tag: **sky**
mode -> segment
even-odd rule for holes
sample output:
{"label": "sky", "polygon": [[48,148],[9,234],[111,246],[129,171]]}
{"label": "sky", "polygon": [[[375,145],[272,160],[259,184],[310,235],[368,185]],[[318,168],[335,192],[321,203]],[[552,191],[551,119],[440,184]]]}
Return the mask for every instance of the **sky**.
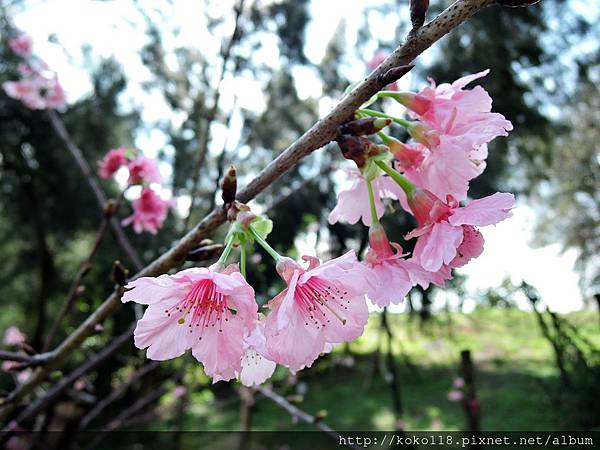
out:
{"label": "sky", "polygon": [[[27,8],[18,11],[13,17],[15,24],[34,38],[34,51],[57,72],[71,102],[88,93],[91,87],[90,79],[80,47],[89,44],[95,57],[114,57],[123,65],[130,80],[126,94],[121,100],[124,109],[142,106],[143,120],[148,123],[169,115],[170,111],[160,97],[144,90],[141,83],[150,79],[150,74],[139,58],[138,51],[146,41],[139,15],[129,1],[56,0],[48,1],[26,1]],[[583,303],[574,266],[577,255],[575,249],[562,253],[559,243],[537,248],[531,246],[534,235],[535,215],[526,198],[520,198],[513,217],[495,226],[481,229],[486,241],[484,254],[459,271],[467,277],[467,307],[474,305],[477,295],[488,288],[498,286],[508,277],[517,285],[523,280],[536,287],[545,303],[556,311],[565,312],[580,309]],[[311,20],[307,30],[305,52],[310,61],[318,65],[325,53],[325,49],[341,18],[345,21],[347,45],[352,46],[356,40],[356,31],[366,19],[370,26],[378,31],[378,38],[386,40],[393,39],[396,24],[388,18],[364,14],[363,8],[382,1],[363,1],[357,8],[346,8],[347,2],[337,1],[313,1],[310,8]],[[220,46],[220,37],[211,35],[197,24],[196,18],[201,17],[203,2],[175,0],[165,26],[176,25],[181,28],[176,37],[165,42],[166,47],[181,45],[192,46],[200,43],[206,58],[217,57]],[[260,112],[264,106],[261,82],[250,79],[234,79],[226,77],[223,83],[222,107],[238,106]],[[321,98],[321,86],[315,72],[307,68],[292,69],[301,99]],[[136,144],[149,157],[155,156],[161,148],[169,154],[164,135],[150,128],[138,133]],[[278,57],[276,43],[265,42],[264,48],[254,56],[268,64],[276,64]],[[220,148],[236,130],[229,130],[217,125],[212,131],[214,148]],[[356,61],[343,68],[348,79],[360,80],[365,74],[364,63]],[[298,243],[299,250],[311,255],[316,252],[310,235]],[[335,99],[322,98],[319,102],[319,113],[324,116],[335,104]],[[231,13],[223,25],[223,35],[228,35],[233,24]],[[144,5],[148,9],[165,4],[157,0],[145,0]],[[178,207],[184,211],[189,204],[189,199],[179,198]],[[167,162],[160,166],[164,176],[169,176],[171,168]],[[410,76],[403,78],[403,88],[410,86],[413,81]],[[590,8],[585,2],[573,1],[577,8]],[[56,34],[57,42],[48,42],[50,34]],[[241,126],[233,117],[233,128]],[[431,58],[431,51],[421,58]],[[171,117],[173,123],[177,123],[178,117]],[[367,49],[375,53],[377,48]],[[520,306],[528,308],[524,301]]]}

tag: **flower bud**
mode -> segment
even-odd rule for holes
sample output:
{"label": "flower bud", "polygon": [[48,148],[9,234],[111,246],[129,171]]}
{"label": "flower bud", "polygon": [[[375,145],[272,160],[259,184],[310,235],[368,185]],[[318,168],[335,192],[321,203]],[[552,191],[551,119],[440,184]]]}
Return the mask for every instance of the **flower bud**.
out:
{"label": "flower bud", "polygon": [[391,124],[393,120],[386,118],[381,118],[370,117],[366,118],[349,121],[337,128],[340,135],[347,134],[357,136],[374,134]]}
{"label": "flower bud", "polygon": [[236,170],[234,166],[230,166],[222,181],[222,198],[224,203],[227,204],[234,202],[236,194],[237,188],[237,183]]}
{"label": "flower bud", "polygon": [[376,156],[388,151],[388,147],[378,145],[366,138],[359,136],[355,136],[347,134],[342,134],[337,140],[339,146],[345,158],[352,160],[356,163],[359,169],[363,169],[366,165],[368,158]]}
{"label": "flower bud", "polygon": [[114,200],[112,199],[108,199],[105,204],[104,206],[103,213],[106,218],[110,218],[111,217],[115,214],[118,207],[118,203]]}
{"label": "flower bud", "polygon": [[113,264],[112,273],[112,277],[115,283],[120,286],[124,286],[127,282],[128,270],[122,265],[120,261],[116,260]]}
{"label": "flower bud", "polygon": [[415,28],[421,27],[424,23],[427,10],[429,6],[429,0],[410,0],[410,14],[412,26]]}

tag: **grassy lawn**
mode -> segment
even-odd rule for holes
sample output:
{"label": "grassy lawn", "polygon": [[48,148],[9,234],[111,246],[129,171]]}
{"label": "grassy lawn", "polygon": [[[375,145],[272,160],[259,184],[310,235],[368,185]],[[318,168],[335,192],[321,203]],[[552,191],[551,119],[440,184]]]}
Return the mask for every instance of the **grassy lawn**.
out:
{"label": "grassy lawn", "polygon": [[[551,347],[541,335],[535,316],[531,313],[515,310],[490,309],[476,311],[470,314],[439,314],[423,327],[417,319],[409,320],[408,314],[390,315],[390,324],[395,336],[393,349],[400,376],[400,386],[404,411],[402,419],[407,430],[460,430],[465,428],[465,417],[461,405],[448,400],[447,395],[459,370],[460,350],[470,349],[475,364],[477,393],[481,404],[482,428],[486,430],[558,430],[576,428],[568,412],[554,404],[555,394],[560,388]],[[366,334],[348,349],[341,347],[322,359],[312,369],[300,373],[296,384],[289,383],[289,372],[278,367],[273,388],[284,395],[302,395],[298,406],[311,414],[326,413],[325,422],[338,430],[387,430],[395,428],[389,386],[384,380],[386,373],[382,358],[378,363],[374,355],[379,339],[379,317],[372,317]],[[239,428],[239,404],[233,390],[225,385],[211,392],[206,390],[193,394],[185,425],[188,430],[231,430]],[[312,426],[302,423],[293,423],[291,417],[268,399],[258,398],[253,419],[253,430],[310,430]],[[591,340],[600,346],[600,330],[597,312],[581,312],[568,315],[569,321]]]}

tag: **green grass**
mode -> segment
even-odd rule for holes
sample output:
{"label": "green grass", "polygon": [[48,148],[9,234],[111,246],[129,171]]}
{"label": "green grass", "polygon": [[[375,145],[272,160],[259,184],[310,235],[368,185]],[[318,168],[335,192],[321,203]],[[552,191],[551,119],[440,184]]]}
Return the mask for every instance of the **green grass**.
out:
{"label": "green grass", "polygon": [[[476,387],[481,406],[482,428],[486,430],[550,430],[573,429],[577,427],[568,410],[556,408],[555,395],[560,387],[551,347],[541,335],[535,316],[531,313],[515,310],[490,309],[476,311],[470,314],[439,314],[423,327],[417,318],[411,321],[406,314],[389,316],[395,337],[393,347],[400,376],[400,386],[404,411],[402,420],[408,430],[430,430],[434,420],[441,430],[460,430],[465,428],[465,416],[460,403],[449,402],[447,395],[459,370],[460,350],[471,349],[476,371]],[[373,355],[378,343],[380,319],[374,314],[365,335],[350,346],[350,353],[342,347],[321,360],[312,369],[299,373],[297,385],[288,383],[289,373],[278,367],[275,378],[275,390],[286,395],[296,394],[302,388],[302,401],[296,405],[310,413],[326,412],[325,422],[339,430],[388,430],[394,428],[394,418],[389,387],[385,380],[385,364],[381,361],[377,364]],[[233,430],[239,428],[239,404],[232,388],[225,384],[213,392],[205,391],[193,394],[184,427],[189,430]],[[253,421],[253,430],[311,430],[311,424],[293,423],[289,414],[267,399],[257,398]],[[568,315],[568,319],[589,339],[600,345],[600,329],[596,312],[579,312]]]}

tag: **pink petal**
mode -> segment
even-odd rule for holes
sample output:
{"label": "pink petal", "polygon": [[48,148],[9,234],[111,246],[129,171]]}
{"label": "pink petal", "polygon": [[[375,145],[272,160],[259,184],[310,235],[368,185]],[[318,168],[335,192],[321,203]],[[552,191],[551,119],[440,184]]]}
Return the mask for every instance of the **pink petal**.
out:
{"label": "pink petal", "polygon": [[272,360],[293,370],[300,370],[304,367],[311,364],[320,354],[323,350],[325,345],[325,340],[322,332],[313,327],[307,326],[304,317],[295,304],[290,305],[291,312],[288,316],[289,320],[286,327],[281,330],[277,325],[276,310],[267,316],[265,329],[266,339],[266,347]]}
{"label": "pink petal", "polygon": [[368,298],[375,304],[381,307],[389,306],[390,303],[395,304],[399,304],[409,292],[413,285],[408,272],[401,266],[403,260],[398,260],[390,259],[374,265],[371,269],[372,279],[371,288],[368,293]]}
{"label": "pink petal", "polygon": [[510,193],[495,193],[493,195],[472,201],[464,207],[455,209],[452,215],[448,219],[451,224],[456,226],[463,225],[472,225],[483,226],[495,224],[511,216],[510,210],[513,208],[515,200],[514,195]]}
{"label": "pink petal", "polygon": [[276,367],[276,363],[267,359],[253,349],[247,349],[242,359],[240,378],[241,383],[246,386],[252,386],[259,385],[263,383],[272,376]]}
{"label": "pink petal", "polygon": [[457,250],[457,255],[450,264],[451,268],[461,267],[468,263],[471,259],[476,258],[483,252],[484,244],[484,238],[478,230],[471,226],[467,225],[463,225],[463,240]]}
{"label": "pink petal", "polygon": [[204,329],[198,330],[194,329],[193,334],[196,342],[192,345],[192,353],[195,358],[203,364],[205,373],[209,376],[213,378],[213,383],[222,380],[227,381],[234,378],[241,370],[241,363],[244,352],[243,345],[243,337],[245,328],[245,321],[239,315],[235,315],[230,314],[227,322],[221,322],[221,329],[217,326],[199,327]]}
{"label": "pink petal", "polygon": [[446,222],[440,222],[433,225],[428,233],[421,236],[417,242],[413,253],[417,258],[424,269],[433,272],[437,272],[441,268],[443,264],[448,264],[453,260],[456,255],[456,250],[463,238],[462,228],[453,226]]}
{"label": "pink petal", "polygon": [[149,305],[161,302],[168,299],[177,299],[183,297],[189,288],[188,282],[179,282],[168,275],[161,275],[158,277],[142,277],[128,283],[125,287],[129,290],[124,293],[121,300],[125,302],[133,301],[137,303]]}
{"label": "pink petal", "polygon": [[138,321],[137,326],[134,332],[134,339],[136,347],[141,349],[148,348],[147,355],[149,359],[162,361],[174,358],[183,355],[186,350],[190,348],[192,342],[188,332],[188,327],[190,315],[188,314],[183,324],[178,323],[180,316],[173,314],[169,317],[164,312],[175,303],[171,300],[167,300],[162,302],[150,305],[146,310],[142,319]]}
{"label": "pink petal", "polygon": [[488,75],[491,69],[486,69],[480,72],[462,77],[458,79],[452,83],[452,88],[458,90],[462,89],[473,81],[480,78],[484,77]]}
{"label": "pink petal", "polygon": [[[360,174],[358,176],[354,174],[355,179],[352,185],[349,189],[340,192],[338,196],[338,203],[328,216],[329,223],[332,224],[342,220],[350,224],[354,224],[361,220],[365,226],[370,226],[371,222],[370,207],[367,186],[365,181]],[[379,218],[383,215],[384,209],[383,204],[379,198],[375,196],[376,211]]]}

